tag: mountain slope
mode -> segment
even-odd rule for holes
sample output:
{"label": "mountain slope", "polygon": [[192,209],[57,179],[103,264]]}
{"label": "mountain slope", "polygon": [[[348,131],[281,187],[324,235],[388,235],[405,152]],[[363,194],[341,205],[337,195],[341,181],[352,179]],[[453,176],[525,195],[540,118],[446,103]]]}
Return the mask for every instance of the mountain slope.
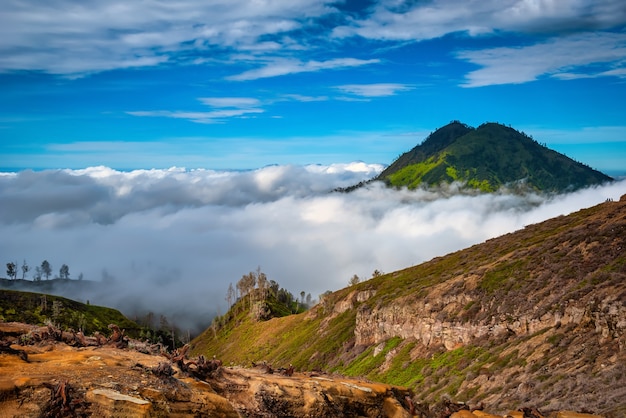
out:
{"label": "mountain slope", "polygon": [[486,123],[475,129],[455,121],[435,131],[421,144],[401,156],[376,178],[392,186],[414,188],[424,184],[430,186],[457,181],[464,182],[468,187],[487,192],[495,191],[502,186],[525,186],[537,191],[558,192],[576,189],[613,180],[611,178],[546,147],[541,145],[526,135],[506,126],[494,123]]}
{"label": "mountain slope", "polygon": [[416,402],[434,402],[447,397],[458,401],[483,402],[489,411],[504,411],[532,404],[547,410],[566,409],[619,414],[626,412],[626,196],[619,202],[609,202],[565,216],[559,217],[416,266],[382,276],[333,293],[307,313],[257,322],[245,311],[233,316],[220,329],[208,330],[192,342],[197,354],[216,355],[228,362],[244,364],[266,360],[278,368],[293,363],[298,369],[310,370],[319,369],[410,387],[416,392]]}
{"label": "mountain slope", "polygon": [[12,290],[0,290],[0,322],[21,322],[36,325],[43,325],[48,321],[58,324],[62,329],[71,328],[75,330],[81,330],[86,334],[91,334],[97,332],[106,335],[110,333],[108,325],[113,323],[126,330],[129,335],[134,337],[139,335],[140,327],[117,310],[110,308],[81,303],[64,297]]}

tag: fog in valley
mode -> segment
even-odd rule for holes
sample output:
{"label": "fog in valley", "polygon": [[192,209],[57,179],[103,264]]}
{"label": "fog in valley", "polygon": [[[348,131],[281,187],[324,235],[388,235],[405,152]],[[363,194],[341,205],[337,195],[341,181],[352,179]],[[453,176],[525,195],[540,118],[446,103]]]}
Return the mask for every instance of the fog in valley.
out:
{"label": "fog in valley", "polygon": [[270,278],[298,297],[302,290],[316,298],[325,291],[345,287],[354,274],[366,281],[375,269],[386,273],[405,268],[556,216],[566,214],[612,199],[617,200],[626,192],[626,180],[567,194],[548,197],[502,193],[472,196],[455,193],[454,185],[440,192],[395,190],[374,182],[351,193],[332,192],[337,187],[347,187],[376,176],[385,167],[361,162],[326,166],[271,166],[251,171],[222,171],[177,169],[122,172],[103,167],[74,170],[25,171],[0,174],[0,229],[2,236],[0,251],[2,264],[15,262],[19,268],[24,261],[31,267],[25,278],[32,280],[35,267],[48,259],[55,277],[63,264],[69,265],[70,278],[107,283],[75,297],[94,304],[113,306],[130,316],[151,311],[168,315],[179,327],[197,331],[208,325],[215,313],[224,313],[228,306],[225,300],[227,287],[258,267]]}

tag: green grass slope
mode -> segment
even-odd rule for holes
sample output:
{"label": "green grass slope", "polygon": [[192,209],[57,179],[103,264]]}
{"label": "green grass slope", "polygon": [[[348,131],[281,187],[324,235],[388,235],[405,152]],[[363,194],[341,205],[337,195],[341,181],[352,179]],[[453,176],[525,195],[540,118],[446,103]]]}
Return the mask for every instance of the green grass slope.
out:
{"label": "green grass slope", "polygon": [[609,202],[565,216],[558,217],[419,265],[372,279],[330,294],[308,312],[258,322],[244,306],[228,313],[222,326],[207,330],[192,342],[195,354],[216,355],[227,363],[249,365],[253,362],[267,361],[275,367],[285,367],[291,363],[299,370],[324,370],[412,388],[421,401],[435,402],[445,397],[459,401],[484,402],[493,411],[513,409],[529,404],[547,409],[583,409],[605,413],[626,413],[626,366],[626,213],[626,197],[619,202]]}
{"label": "green grass slope", "polygon": [[48,320],[64,329],[82,330],[86,335],[90,335],[97,331],[106,335],[111,334],[108,325],[113,323],[126,330],[126,334],[135,338],[139,333],[140,327],[117,310],[105,307],[84,304],[76,301],[58,296],[12,290],[0,290],[0,321],[9,322],[21,322],[36,325],[45,325]]}
{"label": "green grass slope", "polygon": [[392,186],[414,188],[422,186],[435,186],[456,181],[464,183],[467,187],[485,192],[493,192],[504,186],[529,188],[536,191],[559,192],[577,189],[613,180],[608,176],[542,145],[526,135],[506,126],[495,123],[486,123],[475,129],[458,122],[453,122],[434,132],[421,144],[401,156],[376,178]]}

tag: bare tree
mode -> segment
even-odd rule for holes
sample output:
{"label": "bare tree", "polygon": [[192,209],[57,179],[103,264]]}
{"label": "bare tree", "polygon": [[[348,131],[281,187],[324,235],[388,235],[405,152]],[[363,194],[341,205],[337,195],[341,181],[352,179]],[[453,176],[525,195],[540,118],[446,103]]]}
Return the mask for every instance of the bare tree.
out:
{"label": "bare tree", "polygon": [[41,281],[42,275],[42,270],[40,266],[36,266],[35,271],[35,273],[33,279],[35,281]]}
{"label": "bare tree", "polygon": [[350,285],[348,286],[353,286],[359,283],[360,281],[360,279],[358,275],[354,274],[349,280],[348,284]]}
{"label": "bare tree", "polygon": [[250,272],[250,273],[243,275],[241,279],[237,283],[237,287],[240,291],[241,297],[248,295],[249,299],[250,305],[252,304],[252,294],[254,289],[256,285],[256,275],[254,272]]}
{"label": "bare tree", "polygon": [[22,275],[22,280],[24,280],[27,272],[31,269],[30,268],[27,264],[25,260],[24,259],[22,266],[21,265]]}
{"label": "bare tree", "polygon": [[267,298],[267,294],[269,283],[266,274],[261,271],[261,267],[259,265],[257,268],[256,274],[256,278],[259,291],[261,300],[265,300]]}
{"label": "bare tree", "polygon": [[231,308],[233,303],[235,300],[235,290],[231,281],[227,290],[226,298],[225,298],[228,304],[228,305],[229,310]]}

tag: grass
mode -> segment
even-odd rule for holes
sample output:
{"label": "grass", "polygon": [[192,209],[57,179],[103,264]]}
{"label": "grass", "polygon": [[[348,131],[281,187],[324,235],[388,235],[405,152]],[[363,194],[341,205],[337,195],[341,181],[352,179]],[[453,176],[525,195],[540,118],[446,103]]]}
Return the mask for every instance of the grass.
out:
{"label": "grass", "polygon": [[113,323],[126,330],[127,335],[137,337],[141,330],[139,325],[127,318],[117,310],[105,307],[85,304],[58,296],[44,295],[37,293],[8,290],[0,290],[0,320],[30,323],[36,325],[44,325],[49,321],[65,329],[81,330],[88,335],[97,331],[106,335],[111,334],[108,325]]}
{"label": "grass", "polygon": [[479,285],[481,289],[489,293],[495,292],[499,290],[507,290],[513,287],[520,287],[523,281],[529,278],[529,273],[524,259],[520,259],[508,262],[504,262],[489,270],[485,273],[482,280]]}

